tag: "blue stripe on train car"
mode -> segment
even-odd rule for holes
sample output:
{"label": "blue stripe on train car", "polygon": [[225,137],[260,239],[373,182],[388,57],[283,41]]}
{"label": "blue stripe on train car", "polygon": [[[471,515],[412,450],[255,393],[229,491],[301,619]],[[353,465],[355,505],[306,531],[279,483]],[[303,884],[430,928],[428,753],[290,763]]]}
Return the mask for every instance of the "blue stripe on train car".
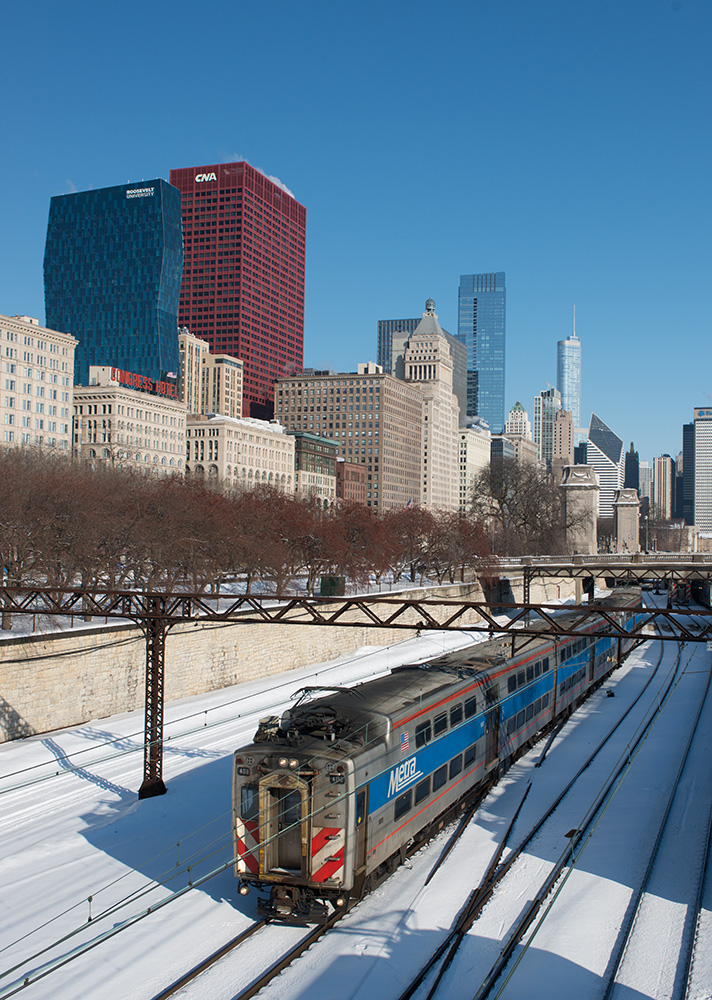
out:
{"label": "blue stripe on train car", "polygon": [[414,754],[373,779],[369,785],[369,814],[373,814],[393,799],[473,744],[484,736],[485,720],[484,715],[480,715],[424,746]]}

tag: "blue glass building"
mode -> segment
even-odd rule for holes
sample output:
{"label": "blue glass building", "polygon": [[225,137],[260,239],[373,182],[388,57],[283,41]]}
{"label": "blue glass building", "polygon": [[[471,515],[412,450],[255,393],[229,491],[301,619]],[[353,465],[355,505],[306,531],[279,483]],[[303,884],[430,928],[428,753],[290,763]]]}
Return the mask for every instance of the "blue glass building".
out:
{"label": "blue glass building", "polygon": [[501,434],[504,426],[506,293],[504,272],[461,275],[459,288],[458,339],[467,346],[467,417],[479,416],[487,421],[493,434]]}
{"label": "blue glass building", "polygon": [[179,373],[178,310],[183,264],[183,249],[180,192],[161,178],[143,182],[59,196],[51,198],[44,262],[46,324],[53,329],[73,334],[78,340],[75,359],[75,384],[88,385],[90,365],[109,365],[159,381]]}

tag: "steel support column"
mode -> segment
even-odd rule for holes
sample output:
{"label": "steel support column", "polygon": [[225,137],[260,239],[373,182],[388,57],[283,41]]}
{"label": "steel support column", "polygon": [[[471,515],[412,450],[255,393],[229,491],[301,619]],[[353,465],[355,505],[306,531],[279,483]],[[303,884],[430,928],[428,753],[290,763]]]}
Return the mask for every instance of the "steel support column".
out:
{"label": "steel support column", "polygon": [[138,795],[139,799],[165,794],[167,790],[162,778],[165,642],[168,625],[165,618],[161,617],[165,612],[165,600],[162,596],[152,595],[149,600],[149,616],[144,620],[143,625],[146,643],[145,720],[144,751],[144,776]]}

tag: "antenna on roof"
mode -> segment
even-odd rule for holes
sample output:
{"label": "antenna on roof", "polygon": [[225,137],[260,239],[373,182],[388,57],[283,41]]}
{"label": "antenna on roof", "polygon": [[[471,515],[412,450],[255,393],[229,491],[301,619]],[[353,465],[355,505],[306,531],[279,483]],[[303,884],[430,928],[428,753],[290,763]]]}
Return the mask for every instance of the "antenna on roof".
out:
{"label": "antenna on roof", "polygon": [[576,337],[575,320],[575,316],[576,308],[574,303],[573,310],[573,335],[574,339]]}

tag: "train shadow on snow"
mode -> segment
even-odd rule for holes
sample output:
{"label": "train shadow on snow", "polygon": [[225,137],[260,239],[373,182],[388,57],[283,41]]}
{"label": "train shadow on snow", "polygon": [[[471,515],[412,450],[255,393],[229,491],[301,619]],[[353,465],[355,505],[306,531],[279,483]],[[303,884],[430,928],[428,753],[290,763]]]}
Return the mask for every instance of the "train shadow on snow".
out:
{"label": "train shadow on snow", "polygon": [[[137,790],[124,789],[87,774],[86,779],[120,796],[119,801],[105,802],[93,812],[85,813],[80,817],[86,825],[82,832],[88,843],[141,875],[174,893],[230,861],[233,856],[231,832],[232,812],[231,802],[232,756],[228,754],[205,762],[179,775],[171,775],[169,760],[164,761],[164,780],[168,789],[166,794],[138,801]],[[256,900],[254,894],[246,898],[239,895],[233,871],[230,867],[201,884],[199,890],[217,901],[226,901],[242,912],[253,914]]]}

